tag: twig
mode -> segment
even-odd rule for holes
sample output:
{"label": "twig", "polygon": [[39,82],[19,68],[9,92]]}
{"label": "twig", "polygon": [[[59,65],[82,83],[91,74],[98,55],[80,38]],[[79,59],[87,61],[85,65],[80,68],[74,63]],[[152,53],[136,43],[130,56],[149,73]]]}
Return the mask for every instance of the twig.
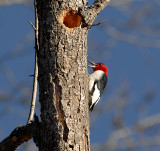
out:
{"label": "twig", "polygon": [[33,25],[31,21],[28,21],[31,25],[36,32],[37,30],[37,28]]}
{"label": "twig", "polygon": [[108,22],[110,20],[105,20],[96,24],[92,24],[91,26],[97,26],[105,22]]}
{"label": "twig", "polygon": [[36,27],[34,27],[34,26],[30,21],[30,23],[35,30],[35,60],[34,75],[34,79],[33,88],[32,97],[29,116],[27,123],[30,123],[33,119],[35,108],[36,99],[37,91],[37,86],[38,70],[38,64],[37,51],[39,50],[38,37],[38,18],[36,4],[36,0],[35,0],[34,4],[35,10],[35,23]]}

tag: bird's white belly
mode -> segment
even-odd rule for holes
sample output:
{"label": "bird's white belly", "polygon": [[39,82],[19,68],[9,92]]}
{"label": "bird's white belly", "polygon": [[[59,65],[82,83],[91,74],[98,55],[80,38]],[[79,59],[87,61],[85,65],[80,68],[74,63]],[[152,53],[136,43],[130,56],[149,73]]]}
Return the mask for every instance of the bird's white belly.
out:
{"label": "bird's white belly", "polygon": [[97,87],[97,83],[95,86],[95,91],[93,92],[92,99],[92,104],[96,103],[95,106],[100,98],[100,92]]}

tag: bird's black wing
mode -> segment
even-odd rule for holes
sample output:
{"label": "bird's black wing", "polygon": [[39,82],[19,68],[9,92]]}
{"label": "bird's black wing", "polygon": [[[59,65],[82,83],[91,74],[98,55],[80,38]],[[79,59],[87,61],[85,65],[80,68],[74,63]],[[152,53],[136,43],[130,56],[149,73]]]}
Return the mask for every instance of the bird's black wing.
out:
{"label": "bird's black wing", "polygon": [[98,81],[97,82],[97,86],[99,90],[102,90],[100,94],[100,97],[102,95],[105,88],[107,84],[108,80],[107,76],[105,74],[102,76],[102,80]]}

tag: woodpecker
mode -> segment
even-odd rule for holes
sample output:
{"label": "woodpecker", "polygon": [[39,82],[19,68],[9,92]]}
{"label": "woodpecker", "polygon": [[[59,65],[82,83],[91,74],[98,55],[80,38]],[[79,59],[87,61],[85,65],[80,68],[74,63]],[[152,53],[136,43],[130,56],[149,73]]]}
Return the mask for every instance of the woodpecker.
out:
{"label": "woodpecker", "polygon": [[107,76],[108,71],[106,66],[102,63],[94,63],[90,61],[87,61],[93,65],[87,65],[93,69],[93,73],[90,75],[89,76],[89,107],[90,111],[92,111],[94,107],[98,102],[107,84],[108,79]]}

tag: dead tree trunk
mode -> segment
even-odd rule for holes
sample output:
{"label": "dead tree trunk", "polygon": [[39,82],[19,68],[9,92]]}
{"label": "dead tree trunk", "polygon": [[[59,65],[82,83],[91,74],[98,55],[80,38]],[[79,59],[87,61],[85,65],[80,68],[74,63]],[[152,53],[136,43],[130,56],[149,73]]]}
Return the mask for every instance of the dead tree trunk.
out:
{"label": "dead tree trunk", "polygon": [[35,121],[31,121],[33,117],[36,92],[36,82],[38,81],[34,81],[34,88],[30,114],[27,125],[15,128],[10,135],[1,142],[0,143],[0,151],[13,151],[19,147],[23,143],[27,141],[33,137],[34,140],[38,146],[40,151],[90,151],[89,134],[89,122],[88,89],[87,55],[87,35],[88,31],[92,26],[92,24],[96,17],[107,5],[111,0],[97,0],[91,5],[87,7],[87,0],[74,0],[70,1],[60,0],[35,0],[35,14],[36,26],[35,28],[31,22],[32,27],[35,29],[36,45],[35,47],[36,51],[35,57],[38,62],[38,71],[37,68],[37,61],[35,65],[35,80],[37,79],[37,72],[39,71],[38,75],[39,89],[39,99],[41,106],[41,123],[39,123],[38,117],[35,115]]}
{"label": "dead tree trunk", "polygon": [[67,151],[71,150],[78,151],[90,151],[89,134],[89,124],[88,89],[87,55],[87,35],[88,31],[91,27],[93,22],[96,17],[104,8],[109,2],[109,0],[98,0],[94,2],[94,4],[88,7],[86,6],[87,0],[74,0],[70,1],[62,0],[36,0],[36,7],[38,15],[37,17],[38,23],[38,48],[37,52],[38,60],[38,67],[39,75],[38,73],[39,91],[39,99],[41,106],[41,128],[38,141],[39,149],[41,151]]}

